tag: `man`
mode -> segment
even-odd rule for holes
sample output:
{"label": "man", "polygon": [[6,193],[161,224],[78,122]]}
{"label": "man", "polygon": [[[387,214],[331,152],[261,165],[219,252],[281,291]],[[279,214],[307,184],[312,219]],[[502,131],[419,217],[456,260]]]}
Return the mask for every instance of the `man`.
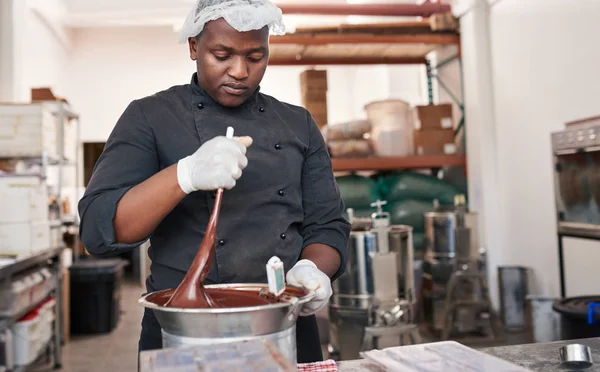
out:
{"label": "man", "polygon": [[[214,190],[221,187],[226,189],[220,214],[215,257],[206,284],[251,282],[266,283],[265,263],[275,254],[285,263],[287,283],[317,290],[315,299],[303,307],[297,323],[298,363],[322,360],[316,320],[313,314],[326,306],[331,293],[331,281],[343,272],[349,225],[342,217],[343,205],[332,172],[331,164],[322,136],[310,115],[305,109],[280,102],[259,92],[259,84],[266,70],[269,54],[268,33],[282,33],[281,11],[267,0],[200,0],[183,27],[182,36],[189,44],[190,58],[196,62],[197,69],[190,84],[178,86],[132,102],[118,121],[95,168],[86,192],[79,205],[82,241],[91,254],[101,256],[133,248],[150,237],[151,274],[147,280],[147,291],[153,291],[176,287],[183,278],[197,252],[213,206]],[[146,311],[143,319],[139,350],[162,348],[160,326],[151,311]],[[233,127],[237,135],[246,138],[230,139],[224,137],[227,126]]]}

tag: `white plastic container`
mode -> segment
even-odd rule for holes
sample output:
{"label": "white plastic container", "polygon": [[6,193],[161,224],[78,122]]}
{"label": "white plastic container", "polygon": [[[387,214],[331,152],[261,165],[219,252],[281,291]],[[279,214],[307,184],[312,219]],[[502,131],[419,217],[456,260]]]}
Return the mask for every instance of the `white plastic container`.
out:
{"label": "white plastic container", "polygon": [[58,133],[57,128],[57,122],[52,113],[49,106],[40,103],[38,104],[0,104],[0,156],[40,156],[45,149],[49,157],[56,158],[58,154],[57,137]]}
{"label": "white plastic container", "polygon": [[376,153],[380,156],[408,156],[413,154],[412,135],[414,128],[410,105],[405,101],[397,99],[391,99],[389,100],[377,101],[369,103],[365,107],[366,115],[372,126],[371,131],[371,138],[373,139]]}
{"label": "white plastic container", "polygon": [[0,223],[14,223],[36,221],[48,221],[49,212],[48,205],[48,196],[46,184],[38,177],[32,176],[30,177],[0,177]]}
{"label": "white plastic container", "polygon": [[38,313],[34,311],[13,325],[12,329],[14,346],[15,365],[20,366],[24,366],[34,362],[42,346],[40,336],[40,318]]}
{"label": "white plastic container", "polygon": [[9,223],[0,224],[0,254],[9,255],[26,255],[42,251],[50,248],[50,228],[48,220],[47,221],[31,222]]}
{"label": "white plastic container", "polygon": [[413,131],[405,128],[400,128],[396,129],[383,129],[379,131],[376,139],[375,140],[377,156],[408,156],[414,154],[414,150]]}
{"label": "white plastic container", "polygon": [[37,303],[41,301],[46,297],[47,293],[45,290],[44,282],[44,278],[40,272],[35,273],[31,274],[32,282],[32,302]]}
{"label": "white plastic container", "polygon": [[29,305],[30,297],[30,293],[27,288],[27,286],[21,279],[13,279],[12,283],[5,287],[0,291],[0,317],[12,317],[25,309]]}
{"label": "white plastic container", "polygon": [[39,318],[40,340],[42,347],[47,344],[50,340],[52,336],[52,327],[55,315],[54,316],[54,311],[56,303],[55,299],[51,298],[46,301],[40,306],[39,311]]}
{"label": "white plastic container", "polygon": [[48,268],[42,268],[44,269],[40,270],[40,274],[44,277],[44,285],[43,283],[44,289],[44,294],[47,295],[54,287],[54,276],[50,271]]}

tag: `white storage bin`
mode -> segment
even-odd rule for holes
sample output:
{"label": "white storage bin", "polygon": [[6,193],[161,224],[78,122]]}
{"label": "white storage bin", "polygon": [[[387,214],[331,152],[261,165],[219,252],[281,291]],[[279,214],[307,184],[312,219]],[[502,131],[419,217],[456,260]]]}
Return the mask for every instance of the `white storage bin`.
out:
{"label": "white storage bin", "polygon": [[22,279],[13,279],[12,283],[0,290],[0,317],[9,317],[14,316],[25,309],[29,306],[30,300],[30,293],[27,286]]}
{"label": "white storage bin", "polygon": [[43,222],[48,220],[49,214],[47,185],[38,177],[0,177],[0,223],[15,223],[35,221]]}
{"label": "white storage bin", "polygon": [[396,129],[383,129],[379,131],[376,139],[375,140],[375,144],[377,155],[382,156],[409,156],[414,154],[413,131],[405,128],[400,128]]}
{"label": "white storage bin", "polygon": [[39,271],[44,278],[44,293],[47,294],[54,288],[54,280],[55,280],[54,276],[47,267]]}
{"label": "white storage bin", "polygon": [[40,318],[38,312],[32,312],[13,325],[12,329],[14,346],[14,363],[18,366],[24,366],[32,363],[36,358],[42,346],[40,336]]}
{"label": "white storage bin", "polygon": [[414,128],[410,105],[405,101],[397,99],[390,99],[388,100],[371,102],[365,106],[366,115],[372,126],[371,133],[377,155],[382,156],[408,156],[413,154],[412,135]]}
{"label": "white storage bin", "polygon": [[64,244],[63,236],[63,232],[61,227],[52,226],[50,229],[50,247],[58,247]]}
{"label": "white storage bin", "polygon": [[50,298],[42,304],[39,311],[40,317],[40,338],[42,347],[48,343],[52,337],[53,332],[52,331],[53,326],[53,322],[55,318],[55,310],[56,302],[54,298]]}
{"label": "white storage bin", "polygon": [[47,293],[45,290],[44,282],[44,278],[41,273],[37,272],[32,274],[31,273],[32,283],[32,289],[31,287],[32,295],[32,303],[37,303],[41,301],[46,297]]}
{"label": "white storage bin", "polygon": [[0,254],[9,255],[26,255],[42,251],[51,248],[50,241],[50,229],[48,220],[43,222],[5,223],[0,223]]}
{"label": "white storage bin", "polygon": [[0,156],[40,156],[45,150],[51,158],[58,158],[58,148],[57,144],[58,126],[58,121],[53,115],[49,106],[42,103],[34,104],[0,104]]}

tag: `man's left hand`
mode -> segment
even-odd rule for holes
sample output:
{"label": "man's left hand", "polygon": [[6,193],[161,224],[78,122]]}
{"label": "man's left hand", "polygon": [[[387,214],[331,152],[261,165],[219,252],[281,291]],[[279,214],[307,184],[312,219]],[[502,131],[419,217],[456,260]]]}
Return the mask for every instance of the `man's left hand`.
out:
{"label": "man's left hand", "polygon": [[287,273],[286,278],[287,284],[305,288],[309,290],[314,290],[316,293],[315,297],[309,302],[304,304],[300,312],[300,316],[308,316],[314,314],[324,308],[327,304],[329,299],[332,294],[331,280],[326,274],[319,270],[315,264],[311,261],[306,259],[302,259]]}

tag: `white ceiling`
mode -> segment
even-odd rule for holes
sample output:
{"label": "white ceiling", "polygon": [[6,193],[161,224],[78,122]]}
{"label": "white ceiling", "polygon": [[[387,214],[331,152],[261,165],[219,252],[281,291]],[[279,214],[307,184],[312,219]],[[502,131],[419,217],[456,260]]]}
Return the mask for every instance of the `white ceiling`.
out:
{"label": "white ceiling", "polygon": [[[67,14],[63,22],[66,26],[74,28],[133,26],[171,26],[175,28],[179,27],[197,0],[63,0],[67,9]],[[380,20],[391,21],[393,17],[372,17],[316,16],[284,15],[286,23],[291,27],[330,24],[338,24],[346,22],[375,22]],[[414,3],[418,0],[320,0],[329,3]],[[275,3],[298,3],[307,2],[307,0],[276,0]],[[321,2],[318,0],[308,0],[308,2]]]}

